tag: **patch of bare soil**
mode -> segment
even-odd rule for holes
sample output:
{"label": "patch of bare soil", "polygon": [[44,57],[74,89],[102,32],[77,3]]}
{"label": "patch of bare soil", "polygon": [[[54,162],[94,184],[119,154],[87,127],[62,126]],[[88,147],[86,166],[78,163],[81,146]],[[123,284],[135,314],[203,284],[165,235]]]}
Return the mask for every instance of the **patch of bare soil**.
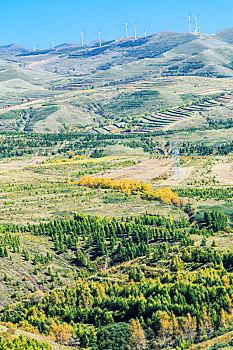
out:
{"label": "patch of bare soil", "polygon": [[34,157],[36,158],[20,160],[15,160],[7,162],[0,162],[0,172],[10,170],[15,170],[29,166],[35,165],[41,163],[44,159],[45,161],[46,157]]}
{"label": "patch of bare soil", "polygon": [[[163,174],[169,174],[172,166],[172,159],[144,159],[138,164],[125,168],[114,170],[110,172],[105,173],[103,176],[113,179],[127,178],[132,180],[150,182],[155,178]],[[178,182],[182,182],[185,178],[189,177],[195,167],[186,167],[181,169],[181,176],[180,180],[173,180],[170,178],[167,180],[162,180],[158,183],[164,186],[175,186]]]}
{"label": "patch of bare soil", "polygon": [[233,164],[231,163],[222,163],[213,166],[213,173],[219,177],[221,181],[219,181],[223,184],[233,184]]}
{"label": "patch of bare soil", "polygon": [[190,166],[192,167],[181,167],[180,171],[181,175],[179,179],[176,180],[171,178],[171,177],[166,180],[163,180],[159,182],[159,185],[165,187],[176,187],[178,185],[182,184],[184,179],[190,178],[192,173],[195,169],[195,166]]}
{"label": "patch of bare soil", "polygon": [[33,108],[37,108],[41,107],[44,102],[43,100],[39,99],[37,100],[20,104],[9,107],[5,107],[0,109],[0,113],[4,113],[15,110],[27,109],[33,106]]}
{"label": "patch of bare soil", "polygon": [[163,160],[157,159],[144,159],[139,163],[130,167],[114,170],[110,172],[105,173],[104,176],[113,179],[128,178],[133,180],[149,182],[154,178],[164,173],[170,172],[169,171],[171,167],[173,161],[165,159],[161,159]]}

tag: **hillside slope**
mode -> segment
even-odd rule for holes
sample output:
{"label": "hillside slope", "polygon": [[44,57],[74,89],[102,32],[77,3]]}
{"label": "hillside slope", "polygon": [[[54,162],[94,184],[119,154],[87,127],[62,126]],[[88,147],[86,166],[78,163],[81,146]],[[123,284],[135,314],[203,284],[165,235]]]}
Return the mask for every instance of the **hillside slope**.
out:
{"label": "hillside slope", "polygon": [[228,43],[232,45],[233,43],[233,28],[229,28],[218,32],[212,35],[216,38],[223,41]]}
{"label": "hillside slope", "polygon": [[[232,28],[212,35],[202,34],[198,35],[169,32],[158,33],[144,38],[122,38],[118,40],[104,42],[100,48],[97,41],[87,46],[81,47],[74,43],[67,43],[59,45],[53,50],[49,49],[40,51],[20,50],[18,46],[8,46],[0,51],[0,79],[1,83],[0,96],[0,129],[8,131],[60,131],[68,127],[99,133],[120,132],[134,129],[134,123],[129,123],[129,118],[144,114],[156,114],[163,109],[180,106],[204,96],[222,93],[230,93],[232,89],[233,67],[233,61]],[[55,115],[44,114],[42,106],[55,105]],[[13,110],[23,110],[16,117],[11,115]],[[23,118],[26,113],[29,117]],[[33,113],[28,113],[28,108]],[[32,118],[36,114],[38,118]]]}

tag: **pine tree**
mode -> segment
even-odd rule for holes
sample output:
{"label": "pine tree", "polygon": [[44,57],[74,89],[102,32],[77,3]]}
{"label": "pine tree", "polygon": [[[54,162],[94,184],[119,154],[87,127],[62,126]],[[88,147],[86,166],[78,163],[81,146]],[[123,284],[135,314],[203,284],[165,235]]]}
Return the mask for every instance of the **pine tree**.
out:
{"label": "pine tree", "polygon": [[3,258],[5,257],[4,248],[2,247],[0,247],[0,257]]}
{"label": "pine tree", "polygon": [[6,247],[4,247],[4,256],[7,257],[8,257],[8,251]]}

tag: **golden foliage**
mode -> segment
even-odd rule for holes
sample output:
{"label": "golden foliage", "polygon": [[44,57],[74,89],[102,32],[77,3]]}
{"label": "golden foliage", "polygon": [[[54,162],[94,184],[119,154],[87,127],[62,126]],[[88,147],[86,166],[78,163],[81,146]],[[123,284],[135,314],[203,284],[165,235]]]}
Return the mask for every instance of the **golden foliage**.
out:
{"label": "golden foliage", "polygon": [[158,320],[158,334],[162,341],[165,347],[167,343],[168,344],[171,339],[173,331],[173,325],[171,319],[171,318],[167,313],[167,312],[159,310],[157,314]]}
{"label": "golden foliage", "polygon": [[132,350],[134,349],[136,350],[145,349],[146,345],[146,339],[144,333],[144,332],[138,319],[137,320],[133,319],[132,318],[129,330],[130,336],[130,341],[129,339],[130,347]]}
{"label": "golden foliage", "polygon": [[8,338],[13,336],[14,335],[17,328],[16,327],[13,323],[10,322],[6,323],[7,329],[8,330],[1,335],[4,338]]}
{"label": "golden foliage", "polygon": [[111,189],[122,192],[128,194],[133,194],[142,196],[143,199],[150,200],[157,200],[170,205],[181,206],[181,202],[177,194],[167,187],[158,189],[154,191],[151,186],[143,181],[136,181],[128,179],[120,179],[119,181],[106,178],[83,176],[77,184],[80,186],[85,186],[90,188],[105,189]]}
{"label": "golden foliage", "polygon": [[188,313],[186,318],[184,320],[183,325],[183,329],[184,333],[189,341],[196,337],[197,331],[197,322],[196,317],[191,317],[190,313]]}
{"label": "golden foliage", "polygon": [[53,320],[52,322],[49,334],[53,340],[60,344],[66,345],[72,333],[72,327],[67,325],[56,324]]}

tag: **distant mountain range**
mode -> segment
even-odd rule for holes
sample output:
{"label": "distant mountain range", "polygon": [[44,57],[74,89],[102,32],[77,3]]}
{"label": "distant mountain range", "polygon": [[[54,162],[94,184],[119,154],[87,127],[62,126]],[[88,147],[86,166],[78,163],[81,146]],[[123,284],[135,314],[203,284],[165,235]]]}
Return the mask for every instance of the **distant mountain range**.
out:
{"label": "distant mountain range", "polygon": [[33,51],[23,46],[15,44],[10,44],[8,45],[0,46],[0,54],[21,53],[25,53],[31,51]]}
{"label": "distant mountain range", "polygon": [[[5,54],[26,53],[33,52],[35,51],[34,48],[28,48],[24,46],[16,44],[10,44],[8,45],[0,46],[0,54]],[[70,48],[80,47],[82,46],[81,43],[80,43],[66,42],[68,43],[63,43],[58,45],[54,47],[54,49],[59,50],[59,49]],[[90,46],[94,46],[98,44],[100,40],[96,40],[92,42],[87,44],[84,44],[84,47]],[[102,40],[102,43],[108,42],[106,40]],[[44,50],[37,49],[36,51],[42,51]],[[49,50],[52,48],[47,48],[49,49],[45,49],[45,50]]]}
{"label": "distant mountain range", "polygon": [[[18,44],[7,44],[9,45],[0,46],[0,54],[9,53],[20,53],[29,52],[33,51],[33,48],[29,48]],[[223,41],[232,45],[233,45],[233,27],[218,32],[213,34],[208,35],[212,36],[219,40]],[[68,48],[81,47],[81,43],[71,42],[66,42],[55,46],[55,49],[61,49]],[[100,42],[97,38],[95,41],[88,43],[84,44],[84,46],[94,46]],[[106,43],[110,41],[103,40],[102,38],[102,43]],[[125,39],[123,38],[114,41],[117,42]],[[52,48],[44,48],[46,49],[41,49],[44,50],[48,50]],[[129,38],[129,40],[131,39],[132,40],[134,38]],[[181,36],[184,33],[180,33]],[[155,35],[150,35],[153,36],[158,34],[153,34]]]}
{"label": "distant mountain range", "polygon": [[77,43],[70,42],[66,43],[63,43],[56,46],[55,45],[55,49],[71,48],[74,47],[81,47],[81,43]]}
{"label": "distant mountain range", "polygon": [[[144,69],[149,60],[153,60],[153,66],[156,59],[156,67],[153,72],[154,75],[160,76],[191,75],[225,77],[233,76],[233,27],[213,34],[195,34],[168,32],[158,33],[147,37],[131,38],[122,38],[118,40],[108,41],[102,41],[102,45],[100,48],[98,40],[82,47],[80,43],[64,43],[57,46],[53,49],[39,50],[34,51],[23,46],[13,44],[0,47],[0,55],[3,60],[5,55],[14,56],[14,60],[18,61],[26,67],[31,65],[37,55],[37,63],[32,65],[34,68],[60,74],[69,74],[74,71],[78,74],[83,74],[94,73],[98,71],[110,70],[115,67],[120,66],[124,66],[136,61],[141,62],[141,74],[143,74]],[[28,58],[23,59],[24,56]]]}
{"label": "distant mountain range", "polygon": [[[0,47],[0,106],[3,112],[9,112],[14,105],[16,110],[33,109],[34,113],[15,112],[15,121],[11,114],[0,121],[0,130],[10,130],[39,131],[60,130],[66,125],[79,125],[87,127],[101,123],[111,116],[132,115],[144,113],[152,109],[160,109],[169,106],[177,106],[198,96],[199,84],[204,84],[201,94],[212,94],[232,90],[233,66],[233,28],[209,35],[201,33],[197,34],[190,33],[163,32],[145,37],[133,38],[125,38],[109,41],[103,41],[100,48],[98,40],[82,47],[79,43],[64,43],[52,49],[35,50],[14,44]],[[178,81],[185,81],[194,82],[191,90],[181,89],[171,93],[170,87],[175,86]],[[220,78],[230,79],[199,79],[199,77]],[[161,90],[158,100],[153,93]],[[144,95],[151,89],[153,90],[152,95]],[[83,93],[73,95],[72,90]],[[190,79],[182,78],[189,75]],[[207,91],[208,83],[211,88]],[[144,91],[140,96],[139,90]],[[114,124],[114,128],[119,127]]]}
{"label": "distant mountain range", "polygon": [[[2,60],[9,59],[23,67],[38,70],[55,73],[61,75],[70,75],[91,74],[91,78],[96,72],[107,71],[112,75],[117,72],[113,70],[116,66],[127,70],[127,75],[130,79],[130,73],[126,66],[134,62],[140,62],[140,69],[135,79],[144,74],[160,77],[169,76],[192,75],[202,76],[229,77],[233,76],[233,27],[213,34],[202,34],[166,32],[159,33],[145,37],[133,38],[122,38],[117,40],[107,41],[102,40],[102,45],[100,48],[98,40],[82,47],[80,43],[73,43],[69,42],[58,45],[53,49],[39,50],[34,50],[19,45],[13,44],[0,47],[0,55]],[[149,65],[155,68],[148,70]]]}
{"label": "distant mountain range", "polygon": [[[67,75],[74,71],[77,74],[92,74],[99,71],[107,71],[114,73],[113,68],[121,66],[122,68],[133,62],[140,62],[141,68],[140,74],[145,74],[145,68],[147,74],[152,74],[159,77],[163,76],[190,75],[225,77],[233,76],[233,28],[231,28],[211,35],[207,34],[197,34],[166,32],[158,33],[147,37],[131,38],[122,38],[118,40],[108,41],[103,41],[100,48],[97,40],[82,48],[79,43],[66,43],[56,46],[54,50],[46,50],[33,52],[29,49],[12,46],[12,54],[19,54],[16,59],[30,65],[36,54],[37,58],[36,67],[50,72]],[[150,59],[154,69],[149,73],[148,67]],[[10,53],[10,46],[8,51],[0,51],[0,54]],[[28,57],[23,60],[23,56]]]}

